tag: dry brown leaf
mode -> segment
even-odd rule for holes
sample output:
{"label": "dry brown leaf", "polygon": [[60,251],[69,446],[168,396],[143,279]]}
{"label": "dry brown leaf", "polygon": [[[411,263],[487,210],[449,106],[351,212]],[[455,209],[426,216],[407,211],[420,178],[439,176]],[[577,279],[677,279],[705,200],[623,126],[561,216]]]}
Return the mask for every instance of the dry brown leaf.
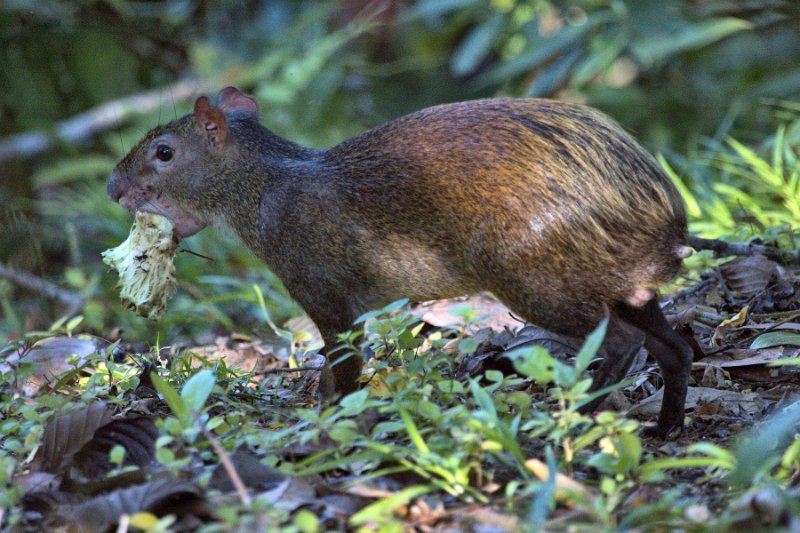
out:
{"label": "dry brown leaf", "polygon": [[87,357],[101,349],[101,343],[98,339],[87,337],[48,337],[37,342],[24,356],[20,361],[20,352],[16,350],[11,350],[6,354],[0,367],[0,373],[9,372],[12,366],[22,363],[28,363],[35,364],[35,371],[20,384],[25,395],[30,397],[36,395],[42,387],[55,382],[55,377],[74,368],[73,364],[66,362],[73,356],[77,356],[79,365],[85,362]]}
{"label": "dry brown leaf", "polygon": [[503,331],[506,327],[512,330],[516,329],[523,325],[521,321],[512,317],[509,309],[489,294],[481,294],[474,296],[456,299],[440,300],[423,303],[413,308],[412,313],[420,317],[424,322],[437,327],[455,327],[463,325],[462,319],[452,314],[453,310],[466,305],[475,312],[477,319],[473,325],[477,328],[490,327],[496,331]]}
{"label": "dry brown leaf", "polygon": [[123,514],[132,515],[142,512],[149,512],[159,517],[171,514],[182,516],[189,513],[201,514],[205,513],[201,489],[191,482],[179,479],[163,478],[143,484],[115,491],[89,500],[80,505],[63,511],[63,523],[73,531],[103,531],[116,525]]}
{"label": "dry brown leaf", "polygon": [[759,350],[739,349],[729,350],[724,353],[706,357],[700,362],[694,365],[701,365],[710,364],[722,368],[728,368],[758,365],[762,365],[780,358],[784,357],[784,350],[782,347],[772,348]]}
{"label": "dry brown leaf", "polygon": [[[576,495],[583,499],[591,498],[591,492],[589,488],[577,481],[563,474],[557,472],[555,476],[555,481],[556,491],[555,496],[557,501],[564,503],[574,502]],[[550,476],[548,466],[540,460],[534,458],[530,458],[525,461],[525,467],[541,480],[546,481]]]}
{"label": "dry brown leaf", "polygon": [[[275,488],[290,476],[275,469],[268,467],[260,462],[259,457],[245,448],[238,448],[230,457],[231,463],[242,481],[246,487],[258,492]],[[224,466],[220,463],[213,472],[208,487],[223,492],[230,492],[236,490]]]}
{"label": "dry brown leaf", "polygon": [[109,471],[115,466],[110,462],[109,453],[112,448],[118,445],[124,447],[125,453],[124,466],[132,466],[143,467],[147,465],[154,459],[155,451],[155,441],[158,436],[158,431],[152,418],[145,416],[134,416],[125,418],[113,420],[97,429],[91,440],[84,445],[73,457],[71,462],[70,477],[75,481],[76,476],[89,480],[96,480],[104,478]]}
{"label": "dry brown leaf", "polygon": [[778,276],[777,264],[762,255],[756,254],[751,256],[739,257],[721,265],[719,269],[730,291],[736,298],[747,299],[764,291],[769,283]]}
{"label": "dry brown leaf", "polygon": [[[686,409],[696,409],[700,406],[717,401],[721,408],[721,412],[752,415],[762,412],[766,406],[766,402],[756,393],[747,393],[704,387],[689,387],[686,402]],[[654,417],[659,414],[663,393],[663,387],[655,394],[643,400],[629,410],[627,414],[639,417]]]}
{"label": "dry brown leaf", "polygon": [[721,346],[724,342],[724,338],[727,332],[733,329],[741,326],[746,322],[749,309],[749,306],[744,306],[734,315],[724,320],[715,328],[711,341],[712,345],[717,346]]}
{"label": "dry brown leaf", "polygon": [[292,511],[300,507],[314,503],[317,498],[317,493],[316,486],[322,483],[320,476],[306,476],[304,477],[288,477],[282,481],[274,488],[268,491],[262,492],[259,497],[263,501],[268,501],[279,506],[283,509]]}
{"label": "dry brown leaf", "polygon": [[111,420],[111,412],[104,402],[100,401],[91,404],[82,410],[55,417],[47,425],[44,431],[41,444],[32,463],[32,470],[57,473],[68,464],[74,454],[93,438],[96,431]]}
{"label": "dry brown leaf", "polygon": [[776,486],[767,486],[757,491],[745,494],[730,504],[729,509],[733,515],[740,517],[737,521],[737,531],[752,531],[773,528],[784,524],[791,512],[787,504],[786,498]]}

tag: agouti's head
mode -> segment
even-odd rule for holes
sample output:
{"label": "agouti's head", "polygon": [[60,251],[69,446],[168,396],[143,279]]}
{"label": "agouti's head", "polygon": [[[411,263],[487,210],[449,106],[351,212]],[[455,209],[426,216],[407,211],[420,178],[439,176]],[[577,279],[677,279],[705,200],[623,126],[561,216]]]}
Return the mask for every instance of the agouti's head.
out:
{"label": "agouti's head", "polygon": [[196,99],[193,113],[150,131],[117,166],[112,174],[107,187],[107,194],[114,200],[130,211],[144,211],[163,215],[175,222],[175,230],[181,238],[195,234],[211,223],[211,212],[225,190],[219,182],[224,178],[226,161],[237,148],[228,127],[228,119],[251,118],[257,120],[259,113],[257,102],[232,87],[227,87],[220,92],[217,106],[212,105],[206,96]]}

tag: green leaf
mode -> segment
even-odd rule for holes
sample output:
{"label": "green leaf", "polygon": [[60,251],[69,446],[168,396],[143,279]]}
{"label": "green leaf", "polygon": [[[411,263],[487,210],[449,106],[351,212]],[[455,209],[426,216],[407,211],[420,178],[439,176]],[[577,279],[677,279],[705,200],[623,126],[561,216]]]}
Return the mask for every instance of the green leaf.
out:
{"label": "green leaf", "polygon": [[780,452],[794,441],[800,421],[800,402],[796,401],[761,423],[745,437],[741,439],[734,448],[735,466],[729,477],[729,481],[741,487],[747,487],[762,476],[778,463],[780,459]]}
{"label": "green leaf", "polygon": [[791,332],[781,331],[774,331],[772,332],[765,333],[756,338],[750,345],[750,349],[760,349],[778,346],[800,346],[800,334]]}
{"label": "green leaf", "polygon": [[210,370],[202,370],[194,375],[185,383],[181,392],[181,396],[185,405],[195,413],[199,413],[209,396],[215,384],[215,378],[214,373]]}
{"label": "green leaf", "polygon": [[621,433],[617,436],[621,463],[622,461],[622,466],[626,471],[638,466],[641,459],[642,452],[641,439],[634,433]]}
{"label": "green leaf", "polygon": [[302,509],[297,512],[294,518],[295,524],[302,533],[315,533],[319,531],[319,520],[316,515],[305,509]]}
{"label": "green leaf", "polygon": [[109,453],[109,458],[112,463],[116,465],[121,465],[124,460],[126,454],[126,450],[124,446],[118,444],[113,446]]}
{"label": "green leaf", "polygon": [[65,325],[65,329],[69,334],[80,325],[83,320],[83,315],[78,315],[69,320]]}
{"label": "green leaf", "polygon": [[396,403],[397,408],[410,439],[416,448],[421,452],[426,454],[430,452],[430,450],[419,431],[413,420],[407,410],[398,403]]}
{"label": "green leaf", "polygon": [[382,311],[387,314],[391,313],[398,310],[407,304],[408,304],[409,300],[408,298],[402,298],[384,307]]}
{"label": "green leaf", "polygon": [[470,390],[478,406],[490,419],[495,420],[497,419],[497,412],[494,403],[489,395],[474,379],[470,379],[469,384]]}
{"label": "green leaf", "polygon": [[510,358],[514,365],[515,370],[522,375],[533,378],[537,383],[544,384],[553,382],[555,370],[555,361],[545,348],[538,346],[515,349],[505,354],[505,356]]}
{"label": "green leaf", "polygon": [[595,329],[594,331],[587,336],[576,357],[575,369],[578,374],[584,371],[595,357],[601,346],[606,335],[608,324],[608,318],[604,318]]}
{"label": "green leaf", "polygon": [[629,39],[627,32],[619,31],[612,36],[604,35],[593,37],[590,45],[591,51],[587,58],[576,67],[572,76],[571,81],[573,86],[581,87],[591,82],[594,77],[601,74],[611,67],[614,62],[623,51]]}
{"label": "green leaf", "polygon": [[357,526],[365,524],[369,522],[380,522],[384,517],[392,515],[398,508],[407,504],[413,499],[433,491],[435,487],[434,485],[418,485],[406,488],[387,498],[383,498],[364,508],[351,517],[349,522],[353,526]]}
{"label": "green leaf", "polygon": [[401,22],[409,22],[418,18],[424,18],[440,16],[453,11],[480,4],[481,0],[420,0],[402,16]]}
{"label": "green leaf", "polygon": [[648,66],[682,52],[703,47],[739,31],[752,28],[752,24],[744,20],[732,17],[725,17],[686,25],[680,31],[656,33],[648,32],[635,41],[631,42],[631,49],[636,58],[643,64]]}
{"label": "green leaf", "polygon": [[529,72],[568,48],[576,46],[578,41],[590,30],[600,24],[615,19],[614,15],[608,12],[603,12],[590,16],[586,23],[579,25],[566,27],[551,37],[533,39],[525,51],[512,59],[491,70],[485,75],[481,77],[479,86],[484,87],[503,82],[522,74]]}
{"label": "green leaf", "polygon": [[538,74],[530,89],[526,92],[525,96],[530,97],[545,97],[555,92],[563,83],[567,78],[573,66],[580,59],[584,52],[581,46],[576,46],[575,48],[567,52],[560,58],[547,67],[542,69]]}
{"label": "green leaf", "polygon": [[382,314],[382,310],[374,310],[369,312],[368,312],[361,315],[355,319],[354,324],[357,325],[365,322]]}
{"label": "green leaf", "polygon": [[329,436],[337,442],[347,444],[352,442],[360,436],[356,422],[352,419],[346,419],[336,422],[329,430]]}
{"label": "green leaf", "polygon": [[340,407],[350,409],[356,409],[365,406],[369,393],[369,389],[364,389],[351,393],[341,399],[339,403]]}
{"label": "green leaf", "polygon": [[660,152],[656,157],[662,167],[671,180],[673,184],[678,190],[685,204],[688,215],[693,218],[700,218],[702,215],[702,211],[696,198],[689,188],[670,165]]}
{"label": "green leaf", "polygon": [[497,13],[488,20],[473,28],[453,54],[450,64],[452,73],[458,76],[463,76],[473,72],[488,53],[505,26],[506,18],[502,13]]}
{"label": "green leaf", "polygon": [[187,405],[175,389],[173,388],[155,372],[151,372],[150,376],[153,384],[157,392],[162,396],[169,407],[179,420],[187,422],[190,416],[190,411]]}
{"label": "green leaf", "polygon": [[47,186],[85,180],[99,176],[105,176],[110,174],[115,165],[115,161],[107,156],[91,155],[73,156],[66,160],[43,168],[35,173],[32,178],[34,188],[38,189]]}
{"label": "green leaf", "polygon": [[480,343],[473,337],[467,337],[458,342],[458,349],[459,353],[468,354],[473,354],[477,349]]}

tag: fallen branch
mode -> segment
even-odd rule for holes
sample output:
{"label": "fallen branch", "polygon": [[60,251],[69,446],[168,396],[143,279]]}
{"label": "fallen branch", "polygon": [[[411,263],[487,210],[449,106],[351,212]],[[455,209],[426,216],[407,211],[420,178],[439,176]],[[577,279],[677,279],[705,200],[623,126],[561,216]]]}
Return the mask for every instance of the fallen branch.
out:
{"label": "fallen branch", "polygon": [[713,252],[715,257],[734,256],[747,256],[755,254],[761,254],[772,260],[785,264],[791,264],[800,262],[800,256],[797,250],[784,250],[771,246],[760,244],[740,242],[728,242],[717,239],[707,239],[696,237],[689,237],[688,244],[697,251],[704,250],[709,250]]}
{"label": "fallen branch", "polygon": [[0,263],[0,276],[25,289],[42,294],[52,299],[57,300],[66,306],[65,316],[70,317],[77,315],[84,303],[84,299],[76,294],[27,272],[22,272]]}
{"label": "fallen branch", "polygon": [[179,81],[167,87],[129,96],[103,104],[58,123],[52,132],[37,130],[13,135],[0,139],[0,163],[17,159],[25,159],[34,157],[52,149],[59,144],[77,144],[88,140],[98,133],[115,127],[132,115],[153,111],[163,105],[185,100],[206,92],[208,88],[204,82],[195,79]]}

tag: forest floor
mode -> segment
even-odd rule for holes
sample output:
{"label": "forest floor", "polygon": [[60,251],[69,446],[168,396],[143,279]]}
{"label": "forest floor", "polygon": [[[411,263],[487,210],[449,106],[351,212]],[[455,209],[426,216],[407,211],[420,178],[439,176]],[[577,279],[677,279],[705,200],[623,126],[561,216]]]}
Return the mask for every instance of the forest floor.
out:
{"label": "forest floor", "polygon": [[[662,300],[668,319],[685,337],[693,339],[695,352],[683,431],[666,439],[641,438],[634,418],[650,424],[659,412],[661,378],[658,368],[642,348],[624,386],[610,395],[603,408],[627,415],[578,415],[559,390],[580,389],[580,382],[555,375],[556,384],[512,377],[515,367],[504,353],[538,344],[560,361],[573,361],[582,344],[524,324],[488,295],[425,304],[388,313],[371,332],[384,346],[382,362],[368,364],[363,376],[374,386],[346,398],[340,407],[320,411],[315,398],[321,355],[296,360],[315,337],[294,334],[295,343],[271,342],[240,334],[221,336],[202,346],[174,345],[152,350],[70,333],[8,346],[1,355],[7,439],[41,440],[34,455],[18,459],[9,478],[23,505],[6,511],[5,531],[30,531],[64,526],[79,531],[122,530],[237,531],[510,531],[578,529],[699,530],[798,526],[796,505],[787,500],[799,471],[793,424],[779,417],[790,410],[800,384],[797,362],[800,349],[800,275],[757,254],[732,260],[704,274],[696,283]],[[69,413],[35,426],[47,413],[31,414],[34,405],[56,409],[74,403]],[[291,331],[314,330],[306,318],[285,325]],[[156,352],[166,375],[151,377]],[[421,374],[412,387],[396,383]]]}

